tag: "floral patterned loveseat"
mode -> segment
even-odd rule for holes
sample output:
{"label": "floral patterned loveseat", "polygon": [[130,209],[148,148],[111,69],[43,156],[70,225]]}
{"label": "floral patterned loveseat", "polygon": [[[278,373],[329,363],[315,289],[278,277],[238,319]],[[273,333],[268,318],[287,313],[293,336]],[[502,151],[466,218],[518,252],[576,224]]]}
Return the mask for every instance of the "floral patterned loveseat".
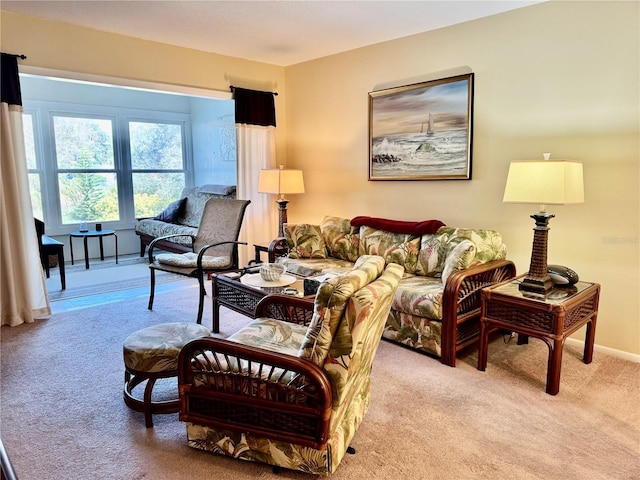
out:
{"label": "floral patterned loveseat", "polygon": [[200,187],[184,188],[179,199],[172,203],[162,212],[158,216],[151,218],[138,218],[135,228],[135,232],[140,238],[140,256],[144,257],[146,248],[155,238],[175,234],[186,235],[183,237],[175,237],[170,241],[164,240],[156,244],[158,249],[176,253],[186,253],[192,251],[192,236],[196,236],[206,201],[212,198],[219,198],[236,199],[236,187],[224,185],[204,185]]}
{"label": "floral patterned loveseat", "polygon": [[192,341],[183,347],[178,357],[178,380],[181,405],[180,420],[185,421],[189,446],[245,460],[255,461],[314,474],[330,474],[337,469],[368,409],[370,398],[370,373],[394,294],[403,275],[403,268],[395,263],[386,265],[382,257],[365,255],[359,258],[351,270],[322,283],[313,301],[285,295],[268,295],[257,306],[257,318],[227,339],[208,337]]}
{"label": "floral patterned loveseat", "polygon": [[[506,247],[499,232],[490,230],[447,227],[438,220],[418,222],[397,221],[372,217],[356,217],[351,220],[333,216],[324,216],[319,225],[303,224],[285,224],[285,238],[273,240],[270,247],[270,258],[286,265],[288,272],[309,276],[330,272],[340,272],[350,268],[359,257],[366,254],[380,255],[389,263],[398,263],[405,268],[404,276],[396,293],[383,335],[387,339],[440,358],[442,363],[454,367],[457,352],[478,340],[481,290],[490,285],[515,277],[515,265],[506,259]],[[283,257],[281,252],[289,250]]]}

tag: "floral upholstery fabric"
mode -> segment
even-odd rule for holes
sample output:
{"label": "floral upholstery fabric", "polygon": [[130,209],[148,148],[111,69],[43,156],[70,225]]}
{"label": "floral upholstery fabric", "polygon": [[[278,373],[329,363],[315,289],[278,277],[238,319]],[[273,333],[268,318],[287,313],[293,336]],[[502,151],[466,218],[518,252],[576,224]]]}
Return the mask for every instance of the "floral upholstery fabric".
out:
{"label": "floral upholstery fabric", "polygon": [[396,342],[437,357],[441,357],[442,331],[442,324],[440,320],[411,314],[392,309],[388,318],[383,334],[383,338]]}
{"label": "floral upholstery fabric", "polygon": [[173,224],[153,219],[141,219],[136,224],[135,231],[139,234],[145,234],[150,236],[156,238],[168,235],[181,235],[171,238],[172,242],[190,247],[192,244],[192,236],[196,237],[198,228],[183,225]]}
{"label": "floral upholstery fabric", "polygon": [[307,330],[306,326],[293,323],[266,318],[259,318],[249,323],[240,330],[229,337],[228,340],[247,345],[266,349],[272,351],[295,356],[298,352],[304,338]]}
{"label": "floral upholstery fabric", "polygon": [[129,369],[141,372],[160,372],[177,370],[177,358],[180,351],[185,344],[193,339],[210,336],[211,331],[203,325],[191,323],[167,323],[148,327],[133,333],[126,338],[123,344],[123,353],[125,366]]}
{"label": "floral upholstery fabric", "polygon": [[405,275],[401,282],[392,304],[392,310],[419,316],[438,320],[442,320],[442,298],[444,291],[444,285],[440,278],[420,276],[421,275]]}
{"label": "floral upholstery fabric", "polygon": [[207,192],[204,187],[195,187],[193,188],[185,188],[182,193],[180,198],[186,198],[186,202],[182,210],[180,218],[176,220],[176,223],[170,223],[150,218],[141,219],[137,221],[135,228],[135,233],[148,235],[154,238],[169,235],[186,235],[171,238],[172,242],[187,246],[191,246],[192,238],[188,235],[196,236],[204,208],[207,201],[212,198],[235,198],[235,193],[226,195]]}
{"label": "floral upholstery fabric", "polygon": [[[378,277],[384,268],[384,259],[378,256],[363,256],[357,261],[352,270],[342,275],[330,279],[322,283],[317,292],[314,303],[314,311],[312,319],[300,349],[299,356],[310,360],[319,366],[323,365],[335,336],[342,319],[343,313],[349,298],[358,290]],[[340,341],[350,342],[348,331]]]}
{"label": "floral upholstery fabric", "polygon": [[[379,277],[368,280],[373,271],[380,273],[384,267],[383,258],[366,256],[354,269],[355,273],[342,276],[332,286],[336,302],[345,307],[335,309],[327,318],[329,322],[335,321],[332,314],[342,309],[343,314],[337,320],[344,328],[337,328],[330,352],[322,366],[328,374],[332,385],[334,396],[330,425],[330,436],[325,449],[316,449],[279,441],[187,423],[188,442],[191,447],[252,461],[257,461],[314,474],[326,475],[335,471],[344,455],[369,406],[370,392],[369,376],[376,350],[379,344],[394,294],[403,273],[403,268],[395,264],[388,265]],[[269,345],[280,342],[294,345],[299,339],[297,326],[293,326],[294,334],[266,319],[258,319],[247,327],[248,331],[229,337],[235,341],[246,340],[259,343],[264,336],[275,335],[280,338],[269,340]],[[356,285],[362,285],[346,297],[342,297]]]}
{"label": "floral upholstery fabric", "polygon": [[476,255],[476,248],[474,243],[469,240],[463,240],[450,251],[446,258],[441,277],[443,285],[445,284],[449,276],[453,272],[466,269],[473,263]]}
{"label": "floral upholstery fabric", "polygon": [[467,240],[473,243],[475,247],[475,255],[465,269],[474,264],[484,263],[496,259],[506,259],[506,246],[502,242],[502,237],[497,231],[478,229],[467,229],[451,227],[440,227],[435,234],[422,235],[420,243],[420,252],[418,258],[418,263],[415,273],[428,276],[442,276],[447,258],[462,241]]}
{"label": "floral upholstery fabric", "polygon": [[284,233],[289,249],[288,257],[294,259],[305,258],[326,258],[326,246],[319,226],[307,224],[284,224]]}
{"label": "floral upholstery fabric", "polygon": [[[188,252],[183,254],[174,254],[166,253],[155,256],[156,260],[160,263],[181,267],[191,267],[195,268],[197,265],[197,254],[192,252]],[[225,256],[221,257],[205,256],[202,259],[203,268],[208,269],[221,269],[231,265],[231,257]]]}
{"label": "floral upholstery fabric", "polygon": [[320,226],[322,232],[329,256],[339,259],[354,262],[364,253],[358,232],[359,229],[355,230],[351,225],[349,219],[331,216],[324,216]]}
{"label": "floral upholstery fabric", "polygon": [[329,272],[334,273],[345,273],[353,268],[354,262],[352,262],[331,257],[324,259],[293,259],[289,257],[278,257],[275,262],[284,264],[288,273],[306,276],[316,275]]}
{"label": "floral upholstery fabric", "polygon": [[420,246],[420,237],[407,234],[395,233],[382,230],[378,230],[367,226],[360,227],[360,237],[363,245],[363,249],[366,254],[382,256],[387,264],[392,263],[396,263],[403,266],[406,273],[415,273],[418,263],[418,257]]}

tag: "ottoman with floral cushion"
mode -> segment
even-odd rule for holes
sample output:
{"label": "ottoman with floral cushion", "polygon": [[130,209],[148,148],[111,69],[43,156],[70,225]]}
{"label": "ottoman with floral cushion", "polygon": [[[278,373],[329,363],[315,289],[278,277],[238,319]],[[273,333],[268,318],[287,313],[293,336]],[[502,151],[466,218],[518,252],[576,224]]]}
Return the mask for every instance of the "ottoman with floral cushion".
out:
{"label": "ottoman with floral cushion", "polygon": [[[126,405],[135,411],[144,412],[146,427],[153,427],[152,413],[177,413],[179,409],[179,399],[156,401],[152,400],[153,388],[157,379],[177,377],[177,361],[179,353],[183,346],[190,341],[198,338],[210,336],[211,332],[208,328],[200,324],[184,323],[166,323],[148,327],[133,333],[126,338],[123,344],[123,352],[125,368],[124,389],[123,394]],[[143,400],[136,397],[133,393],[134,388],[146,381]]]}
{"label": "ottoman with floral cushion", "polygon": [[485,229],[448,227],[438,220],[406,221],[360,216],[350,219],[326,215],[319,224],[284,224],[285,237],[271,242],[269,256],[275,261],[285,264],[288,272],[305,276],[323,273],[337,273],[348,271],[362,255],[380,255],[388,263],[396,263],[404,267],[405,272],[396,293],[383,334],[384,338],[433,356],[437,356],[446,365],[455,366],[457,352],[479,340],[481,289],[516,276],[515,265],[506,258],[506,247],[499,232]]}

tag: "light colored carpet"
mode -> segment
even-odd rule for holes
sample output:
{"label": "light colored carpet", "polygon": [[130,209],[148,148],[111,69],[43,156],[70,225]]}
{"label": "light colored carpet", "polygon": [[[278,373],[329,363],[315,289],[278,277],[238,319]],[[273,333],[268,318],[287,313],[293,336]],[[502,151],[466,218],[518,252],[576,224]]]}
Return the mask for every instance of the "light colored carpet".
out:
{"label": "light colored carpet", "polygon": [[[46,279],[46,284],[49,298],[52,302],[123,290],[150,286],[150,275],[148,265],[148,258],[133,255],[119,258],[119,264],[115,263],[115,257],[108,257],[103,261],[92,259],[89,270],[85,268],[84,261],[77,262],[73,265],[65,264],[66,289],[62,291],[58,266],[50,270],[50,278]],[[186,277],[164,272],[156,272],[156,285],[184,279]]]}
{"label": "light colored carpet", "polygon": [[[640,365],[595,352],[593,364],[583,365],[580,350],[571,344],[565,347],[560,393],[556,397],[544,393],[547,347],[533,338],[529,345],[506,344],[499,337],[490,344],[487,372],[476,371],[477,349],[459,357],[457,369],[444,366],[436,360],[383,340],[373,365],[371,407],[352,444],[358,453],[347,455],[332,478],[339,479],[605,479],[640,479]],[[122,342],[129,333],[152,324],[177,320],[194,321],[198,290],[189,288],[158,296],[154,311],[147,311],[145,298],[57,314],[33,324],[1,328],[1,437],[21,480],[66,479],[178,480],[195,479],[309,479],[308,475],[284,470],[276,476],[269,466],[235,460],[187,447],[185,430],[175,414],[154,416],[155,428],[146,430],[142,414],[130,411],[122,402]],[[224,336],[232,333],[248,320],[225,309],[221,323]],[[211,305],[206,302],[205,324],[211,325]]]}

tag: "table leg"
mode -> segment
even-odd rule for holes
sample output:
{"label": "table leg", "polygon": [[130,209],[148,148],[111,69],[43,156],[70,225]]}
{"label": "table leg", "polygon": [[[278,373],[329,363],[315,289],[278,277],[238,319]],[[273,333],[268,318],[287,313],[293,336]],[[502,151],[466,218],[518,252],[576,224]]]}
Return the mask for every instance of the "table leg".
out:
{"label": "table leg", "polygon": [[89,265],[88,246],[88,237],[86,236],[83,237],[84,241],[84,246],[85,264],[85,268],[88,269],[89,269]]}
{"label": "table leg", "polygon": [[563,349],[563,345],[564,343],[562,339],[554,339],[553,343],[549,343],[550,348],[548,365],[547,380],[546,392],[551,395],[556,395],[559,391],[560,378]]}
{"label": "table leg", "polygon": [[584,349],[583,361],[586,365],[592,362],[593,355],[595,334],[596,320],[596,316],[594,313],[593,317],[587,324]]}
{"label": "table leg", "polygon": [[485,371],[487,366],[488,346],[488,329],[484,321],[481,321],[480,324],[479,344],[478,357],[478,362],[477,369],[481,371]]}
{"label": "table leg", "polygon": [[72,265],[74,265],[74,261],[73,246],[73,240],[72,242],[73,236],[70,236],[69,239],[70,246],[71,260]]}
{"label": "table leg", "polygon": [[101,236],[99,236],[99,241],[100,255],[101,261],[104,261],[104,256],[103,241],[103,237]]}
{"label": "table leg", "polygon": [[116,234],[114,232],[115,244],[115,261],[117,265],[118,263],[118,239]]}
{"label": "table leg", "polygon": [[66,280],[65,273],[64,256],[63,247],[61,247],[59,251],[58,258],[60,275],[61,279],[61,286],[62,290],[66,290]]}

